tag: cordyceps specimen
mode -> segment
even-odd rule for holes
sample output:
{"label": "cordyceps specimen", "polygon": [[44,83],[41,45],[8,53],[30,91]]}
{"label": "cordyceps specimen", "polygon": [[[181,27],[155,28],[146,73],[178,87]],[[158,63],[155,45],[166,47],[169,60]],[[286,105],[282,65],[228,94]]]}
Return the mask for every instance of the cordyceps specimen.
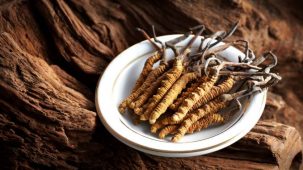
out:
{"label": "cordyceps specimen", "polygon": [[[207,81],[202,83],[192,92],[184,99],[176,112],[173,116],[172,118],[174,121],[178,121],[183,119],[188,112],[198,101],[200,99],[206,95],[207,93],[213,86],[216,82],[218,80],[219,76],[218,72],[222,69],[223,65],[220,65],[219,67],[214,70],[213,74],[210,75],[208,80]],[[212,39],[218,37],[220,41],[221,40],[228,37],[229,36],[233,33],[237,26],[237,23],[236,25],[232,27],[231,31],[227,33],[221,32],[213,34],[211,40],[208,42],[201,55],[202,63],[204,60],[204,56],[206,51],[211,49],[210,47],[214,46],[215,43],[216,45],[219,41],[217,41],[212,44],[211,45]],[[226,45],[222,45],[225,47],[221,49],[227,48],[226,47]],[[213,55],[214,52],[209,53]]]}
{"label": "cordyceps specimen", "polygon": [[[147,59],[144,65],[144,67],[133,89],[131,94],[119,105],[119,112],[124,113],[127,107],[133,108],[134,110],[135,105],[136,104],[132,103],[137,97],[143,93],[146,89],[147,88],[168,69],[170,68],[171,62],[167,62],[165,58],[165,48],[162,44],[162,48],[158,47],[156,43],[152,41],[149,35],[143,30],[139,28],[138,27],[138,31],[139,31],[144,35],[157,51],[156,54],[153,55]],[[188,35],[188,33],[187,33],[171,41],[172,44],[178,43],[180,41],[184,40]],[[160,66],[157,68],[153,69],[153,65],[160,60],[161,58]],[[155,36],[154,39],[156,40]]]}
{"label": "cordyceps specimen", "polygon": [[[219,114],[216,113],[209,115],[204,118],[199,120],[190,126],[187,132],[185,133],[192,133],[196,131],[201,131],[199,130],[204,129],[212,125],[216,124],[220,124],[224,122],[224,117]],[[164,138],[168,135],[171,134],[176,134],[177,132],[177,130],[180,125],[176,124],[172,125],[169,125],[163,128],[159,133],[159,138],[163,139]]]}
{"label": "cordyceps specimen", "polygon": [[185,91],[181,93],[179,97],[173,102],[174,103],[170,105],[169,108],[175,111],[177,111],[177,110],[180,105],[188,95],[196,89],[201,83],[205,82],[207,77],[205,76],[203,77],[191,84],[189,88],[185,89]]}
{"label": "cordyceps specimen", "polygon": [[[172,40],[165,42],[159,41],[156,37],[154,27],[153,28],[153,40],[143,29],[138,29],[157,51],[146,60],[142,71],[131,93],[119,106],[119,112],[124,113],[127,107],[131,113],[133,112],[139,122],[148,121],[152,133],[157,134],[162,139],[168,136],[172,136],[172,142],[178,142],[181,138],[187,134],[195,133],[207,128],[220,125],[228,121],[231,116],[229,111],[226,117],[226,110],[231,107],[242,112],[242,107],[243,99],[274,85],[282,79],[279,75],[271,72],[272,68],[277,65],[277,58],[272,52],[268,52],[259,57],[255,56],[247,41],[243,40],[238,40],[231,42],[226,42],[225,39],[231,36],[238,26],[236,22],[228,32],[220,31],[211,35],[199,36],[204,31],[204,26],[198,26],[191,28],[189,32]],[[243,55],[238,57],[239,62],[231,62],[221,57],[219,53],[229,48],[231,45],[243,51]],[[165,54],[169,47],[174,52],[174,56],[170,61]],[[176,45],[180,42],[190,38],[187,44],[182,47]],[[194,42],[200,40],[201,42],[198,47],[192,47]],[[195,35],[188,36],[195,31]],[[159,66],[155,67],[158,62]]]}
{"label": "cordyceps specimen", "polygon": [[139,77],[136,82],[135,86],[133,89],[131,94],[121,103],[119,107],[119,111],[122,113],[124,113],[127,106],[131,101],[140,95],[144,88],[139,88],[139,87],[144,85],[144,83],[146,87],[148,82],[152,82],[155,79],[164,71],[166,66],[159,67],[159,69],[149,76],[149,81],[146,82],[146,78],[148,74],[152,71],[153,67],[153,65],[161,59],[164,54],[164,49],[159,47],[158,46],[158,45],[153,42],[146,32],[141,29],[138,28],[138,31],[142,32],[142,33],[151,43],[157,50],[156,54],[153,55],[147,59],[145,63],[142,71]]}
{"label": "cordyceps specimen", "polygon": [[165,95],[157,106],[153,111],[151,114],[149,119],[151,123],[154,123],[167,109],[173,102],[177,97],[190,81],[194,80],[198,78],[198,74],[194,72],[189,72],[191,73],[186,73],[177,80]]}
{"label": "cordyceps specimen", "polygon": [[[202,32],[204,29],[203,27],[189,42],[181,51],[182,52],[178,53],[174,46],[173,48],[176,56],[174,60],[174,64],[172,68],[165,73],[165,77],[157,91],[153,96],[151,101],[147,107],[146,111],[140,116],[141,120],[145,120],[147,116],[149,117],[149,121],[151,124],[155,123],[156,119],[160,116],[173,101],[175,99],[172,99],[172,102],[165,100],[168,98],[165,98],[162,102],[162,99],[164,96],[170,89],[177,80],[180,77],[184,70],[184,66],[183,63],[184,59],[188,54],[191,51],[189,50],[196,39]],[[170,90],[173,90],[168,97],[169,98],[176,98],[173,96],[177,96],[180,93],[182,89],[178,92],[179,88],[178,90],[175,85],[175,87]],[[195,77],[195,73],[194,76],[187,76],[186,80],[189,81]],[[161,106],[157,108],[155,107],[160,103]],[[153,110],[155,110],[158,112],[153,112]],[[170,47],[170,44],[166,44],[169,45]],[[174,94],[177,93],[177,95]]]}
{"label": "cordyceps specimen", "polygon": [[215,70],[215,73],[211,75],[207,81],[200,84],[194,91],[189,94],[187,98],[185,98],[172,118],[173,121],[178,121],[183,119],[189,111],[192,106],[202,97],[207,94],[207,93],[213,86],[219,77],[217,72]]}
{"label": "cordyceps specimen", "polygon": [[200,119],[209,114],[215,113],[222,109],[228,105],[228,101],[222,101],[219,99],[214,99],[216,100],[211,101],[203,106],[204,107],[199,108],[192,113],[189,117],[182,122],[176,134],[171,140],[175,142],[181,139],[188,131],[191,126]]}
{"label": "cordyceps specimen", "polygon": [[235,82],[234,77],[232,76],[228,76],[223,82],[219,84],[212,87],[208,93],[202,97],[193,105],[191,109],[189,109],[189,112],[196,109],[205,104],[209,101],[215,98],[221,94],[223,94],[229,92],[232,88]]}

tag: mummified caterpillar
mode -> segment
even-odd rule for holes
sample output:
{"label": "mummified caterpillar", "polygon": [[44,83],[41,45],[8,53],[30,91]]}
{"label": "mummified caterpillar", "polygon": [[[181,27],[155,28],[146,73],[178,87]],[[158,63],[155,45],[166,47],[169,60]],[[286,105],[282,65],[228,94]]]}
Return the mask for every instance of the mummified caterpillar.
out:
{"label": "mummified caterpillar", "polygon": [[[136,108],[135,107],[134,112],[136,115],[140,115],[143,114],[143,110],[145,110],[147,108],[148,104],[147,102],[146,104],[145,104],[141,107]],[[139,116],[139,120],[142,120],[140,118]]]}
{"label": "mummified caterpillar", "polygon": [[135,87],[134,85],[133,91],[135,91],[142,85],[145,80],[145,79],[149,73],[153,70],[153,65],[157,62],[162,58],[162,56],[159,52],[155,52],[157,53],[147,59],[144,65],[142,72],[141,72],[139,77],[136,82]]}
{"label": "mummified caterpillar", "polygon": [[[152,97],[152,100],[149,104],[147,108],[142,117],[143,118],[149,116],[150,114],[153,110],[159,103],[163,97],[175,82],[181,75],[184,69],[183,61],[185,57],[190,51],[189,49],[193,43],[197,36],[201,34],[203,30],[200,30],[190,41],[184,48],[180,54],[176,57],[175,62],[172,69],[171,69],[165,74],[166,78],[163,80],[161,85],[158,89],[156,94]],[[155,123],[155,119],[151,119],[148,121],[152,124]]]}
{"label": "mummified caterpillar", "polygon": [[162,48],[158,47],[158,46],[155,42],[151,40],[150,36],[143,30],[139,28],[137,28],[138,31],[142,33],[142,34],[152,45],[157,51],[156,54],[155,54],[147,59],[145,63],[142,71],[139,76],[139,77],[136,82],[135,87],[134,86],[133,91],[135,91],[141,86],[148,74],[152,71],[153,67],[153,65],[157,62],[162,58],[162,60],[165,60],[164,51],[165,50],[162,46]]}
{"label": "mummified caterpillar", "polygon": [[218,114],[214,113],[216,114],[211,114],[207,116],[204,118],[199,119],[198,121],[191,125],[192,126],[188,129],[187,133],[192,133],[196,131],[200,131],[202,129],[209,127],[209,126],[214,124],[223,123],[224,119],[220,114]]}
{"label": "mummified caterpillar", "polygon": [[229,102],[225,101],[223,101],[219,98],[218,98],[209,102],[205,105],[198,109],[193,111],[193,113],[189,115],[189,118],[185,119],[182,123],[180,127],[178,129],[177,133],[172,139],[173,142],[177,142],[178,141],[185,135],[192,124],[193,124],[200,119],[208,114],[217,112],[228,105]]}
{"label": "mummified caterpillar", "polygon": [[172,133],[176,132],[176,131],[179,126],[180,125],[177,124],[173,125],[169,125],[163,128],[159,133],[159,137],[160,139],[164,139],[168,134],[172,134]]}
{"label": "mummified caterpillar", "polygon": [[163,75],[161,76],[154,82],[152,82],[152,83],[147,89],[142,92],[138,98],[132,101],[129,105],[130,108],[133,109],[140,108],[148,99],[150,97],[156,92],[158,88],[161,84],[162,80],[166,77]]}
{"label": "mummified caterpillar", "polygon": [[152,99],[143,115],[150,115],[150,114],[155,107],[160,101],[164,95],[167,91],[172,85],[179,77],[181,74],[183,70],[182,61],[178,60],[177,60],[173,67],[166,73],[165,72],[165,77],[162,81],[160,86],[157,91],[155,95],[153,95]]}
{"label": "mummified caterpillar", "polygon": [[198,87],[191,93],[189,95],[182,103],[179,107],[177,111],[173,116],[173,120],[176,121],[180,120],[184,117],[185,117],[191,107],[202,97],[211,89],[217,80],[218,78],[218,74],[217,74],[210,76],[209,80],[203,83]]}
{"label": "mummified caterpillar", "polygon": [[177,124],[181,122],[182,120],[181,121],[173,122],[171,117],[167,117],[163,119],[159,121],[158,121],[151,126],[151,131],[152,133],[156,133],[158,130],[159,129],[160,129],[166,126],[167,125]]}
{"label": "mummified caterpillar", "polygon": [[167,109],[173,102],[181,92],[186,86],[189,82],[197,78],[198,76],[199,75],[195,72],[189,72],[191,73],[186,73],[177,80],[165,95],[157,106],[151,114],[149,120],[150,122],[154,123]]}
{"label": "mummified caterpillar", "polygon": [[196,109],[205,104],[211,100],[222,94],[229,92],[233,86],[235,82],[235,81],[233,76],[230,76],[220,84],[216,86],[213,86],[213,88],[196,102],[190,110],[189,108],[189,112]]}
{"label": "mummified caterpillar", "polygon": [[190,87],[188,88],[178,96],[178,98],[168,107],[172,110],[177,111],[178,107],[179,107],[186,97],[188,97],[188,95],[192,92],[202,83],[206,81],[207,77],[206,76],[202,76],[204,77],[198,78],[200,79],[193,83],[192,83]]}
{"label": "mummified caterpillar", "polygon": [[[200,131],[201,129],[206,128],[211,125],[219,123],[223,123],[224,119],[220,114],[214,113],[216,114],[211,114],[207,116],[204,118],[202,118],[190,126],[189,131],[188,129],[187,133],[192,133],[196,131]],[[159,133],[159,138],[164,139],[167,135],[176,133],[179,126],[180,126],[179,122],[178,124],[169,125],[163,128]]]}
{"label": "mummified caterpillar", "polygon": [[169,65],[166,63],[161,63],[159,67],[152,71],[147,77],[143,84],[135,91],[130,95],[120,104],[119,109],[120,113],[124,113],[127,106],[130,103],[135,99],[148,87],[162,74],[169,68]]}
{"label": "mummified caterpillar", "polygon": [[151,128],[151,132],[154,133],[155,133],[160,129],[166,126],[166,125],[170,125],[179,124],[185,119],[188,118],[189,115],[188,115],[184,117],[184,119],[178,121],[174,121],[172,120],[172,116],[167,117],[162,119],[163,120],[156,121],[156,123],[152,124]]}
{"label": "mummified caterpillar", "polygon": [[[119,109],[120,113],[124,113],[128,105],[141,94],[144,89],[145,88],[146,88],[156,79],[167,69],[169,65],[170,64],[166,62],[165,55],[165,49],[163,45],[160,49],[157,44],[151,40],[151,39],[147,33],[143,30],[139,28],[136,29],[141,32],[148,40],[154,47],[157,51],[156,54],[148,58],[145,63],[142,71],[130,95],[119,105]],[[176,43],[183,40],[187,36],[182,36],[175,39],[177,40],[172,43]],[[153,65],[160,60],[161,58],[161,62],[159,67],[153,70]],[[154,37],[155,39],[156,41],[156,37]]]}

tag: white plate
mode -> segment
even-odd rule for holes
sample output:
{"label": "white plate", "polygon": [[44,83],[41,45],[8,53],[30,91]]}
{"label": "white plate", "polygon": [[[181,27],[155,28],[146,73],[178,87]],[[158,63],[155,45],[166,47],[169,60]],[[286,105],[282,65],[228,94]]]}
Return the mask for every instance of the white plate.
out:
{"label": "white plate", "polygon": [[[166,157],[189,157],[203,155],[217,151],[229,146],[241,139],[244,136],[251,130],[251,124],[247,124],[247,126],[239,134],[232,138],[222,143],[207,149],[203,150],[187,152],[179,152],[175,153],[155,151],[156,150],[150,150],[143,148],[138,147],[129,143],[127,143],[127,145],[143,152],[154,155]],[[254,122],[249,122],[252,123]]]}
{"label": "white plate", "polygon": [[[123,99],[128,96],[138,77],[142,69],[144,62],[154,51],[149,42],[143,41],[125,50],[112,61],[105,71],[97,86],[96,95],[96,106],[100,119],[109,132],[118,139],[124,143],[132,147],[147,153],[163,156],[194,156],[209,153],[227,146],[244,136],[258,121],[264,109],[266,98],[266,91],[255,95],[251,98],[247,107],[243,114],[237,113],[225,124],[221,126],[212,127],[193,134],[187,135],[178,143],[171,143],[168,138],[163,140],[154,135],[149,132],[149,124],[134,125],[128,114],[121,115],[118,110],[118,106]],[[238,62],[238,56],[242,57],[245,55],[234,47],[231,47],[218,54],[229,61]],[[158,37],[162,41],[167,41],[181,35],[169,35]],[[200,41],[196,40],[193,45],[193,49],[199,46]],[[177,45],[182,47],[188,42],[190,38],[188,39]],[[172,56],[172,51],[168,50],[168,56]],[[208,42],[206,40],[204,44]]]}

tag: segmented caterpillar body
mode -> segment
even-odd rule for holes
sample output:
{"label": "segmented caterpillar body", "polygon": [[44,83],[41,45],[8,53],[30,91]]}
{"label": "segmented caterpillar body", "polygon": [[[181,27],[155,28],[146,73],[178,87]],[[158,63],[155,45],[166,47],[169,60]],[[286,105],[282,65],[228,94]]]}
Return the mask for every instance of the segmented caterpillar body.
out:
{"label": "segmented caterpillar body", "polygon": [[213,86],[208,93],[207,93],[197,101],[189,111],[189,112],[194,110],[205,104],[211,100],[222,94],[226,93],[231,90],[235,82],[234,78],[231,76],[230,76],[220,84],[216,86]]}
{"label": "segmented caterpillar body", "polygon": [[162,80],[166,77],[163,75],[160,77],[154,82],[145,90],[141,93],[141,94],[135,101],[133,100],[129,105],[129,107],[133,109],[140,108],[148,99],[149,98],[156,92],[158,88],[161,84]]}
{"label": "segmented caterpillar body", "polygon": [[174,121],[172,120],[172,116],[167,117],[159,121],[158,121],[151,126],[151,132],[154,133],[155,133],[160,129],[166,126],[166,125],[170,125],[179,124],[185,119],[189,116],[188,115],[184,117],[184,119],[178,121]]}
{"label": "segmented caterpillar body", "polygon": [[192,126],[188,129],[187,133],[192,133],[196,131],[200,131],[200,130],[208,127],[213,124],[222,123],[223,123],[224,119],[220,114],[214,113],[209,115],[204,118],[199,119],[198,121],[191,125]]}
{"label": "segmented caterpillar body", "polygon": [[[152,99],[147,108],[142,116],[142,119],[140,118],[142,120],[150,115],[150,114],[153,110],[158,104],[161,100],[162,98],[171,87],[174,83],[181,75],[183,71],[184,67],[183,66],[182,60],[180,60],[176,59],[174,65],[172,69],[168,71],[165,75],[165,77],[162,81],[160,86],[158,89],[156,94],[154,95],[153,95]],[[151,121],[150,121],[151,124],[155,123]]]}
{"label": "segmented caterpillar body", "polygon": [[143,83],[137,90],[133,92],[119,105],[119,109],[120,113],[124,113],[128,105],[135,99],[148,87],[162,74],[169,68],[169,64],[165,63],[161,63],[161,65],[157,68],[153,70],[153,71],[149,73],[147,77]]}
{"label": "segmented caterpillar body", "polygon": [[[145,104],[141,107],[136,108],[135,107],[134,112],[136,115],[140,115],[144,113],[142,112],[147,108],[148,104],[147,102],[146,104]],[[140,121],[140,118],[139,119]]]}
{"label": "segmented caterpillar body", "polygon": [[172,133],[175,132],[178,127],[178,125],[171,125],[164,127],[159,133],[159,138],[164,139],[167,135]]}
{"label": "segmented caterpillar body", "polygon": [[[220,114],[214,113],[216,114],[211,114],[207,116],[204,118],[202,118],[190,126],[189,131],[188,129],[187,133],[192,133],[196,131],[200,131],[201,129],[209,127],[209,126],[214,124],[223,123],[224,119]],[[176,133],[179,126],[180,126],[179,123],[177,124],[169,125],[163,128],[159,133],[159,138],[164,139],[167,135]]]}
{"label": "segmented caterpillar body", "polygon": [[190,72],[192,73],[186,73],[177,80],[168,91],[164,96],[160,102],[155,108],[152,112],[150,116],[149,121],[152,123],[156,122],[156,121],[167,109],[173,102],[181,92],[186,86],[189,82],[197,78],[198,76],[198,74],[194,72]]}
{"label": "segmented caterpillar body", "polygon": [[185,135],[192,124],[193,124],[200,119],[208,114],[217,112],[221,109],[227,106],[228,102],[223,101],[219,98],[218,98],[211,101],[205,105],[198,109],[193,111],[193,113],[189,115],[189,117],[183,121],[181,125],[178,129],[177,133],[172,139],[173,142],[177,142],[178,141]]}
{"label": "segmented caterpillar body", "polygon": [[180,120],[185,117],[188,112],[192,106],[212,88],[214,84],[217,80],[218,79],[218,75],[214,75],[210,77],[209,81],[203,83],[198,87],[191,93],[188,96],[182,103],[179,107],[177,111],[173,116],[173,120],[176,121]]}
{"label": "segmented caterpillar body", "polygon": [[201,83],[205,82],[207,77],[206,76],[202,76],[204,77],[198,78],[200,79],[193,83],[192,83],[190,87],[185,90],[187,91],[182,92],[180,96],[173,102],[174,103],[170,105],[169,108],[175,111],[177,111],[178,108],[182,103],[187,96],[188,98],[188,95],[196,89]]}
{"label": "segmented caterpillar body", "polygon": [[144,65],[142,72],[141,72],[139,77],[136,82],[135,87],[134,85],[133,91],[136,91],[142,84],[145,80],[145,79],[149,73],[153,70],[153,65],[161,59],[162,57],[158,51],[157,53],[147,59]]}

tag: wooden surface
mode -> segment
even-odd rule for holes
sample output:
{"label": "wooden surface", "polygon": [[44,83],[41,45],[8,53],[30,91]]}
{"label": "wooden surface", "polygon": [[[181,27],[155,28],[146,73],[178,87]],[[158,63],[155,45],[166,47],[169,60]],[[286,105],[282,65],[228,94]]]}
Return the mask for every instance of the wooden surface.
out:
{"label": "wooden surface", "polygon": [[[76,0],[72,1],[50,0],[33,1],[27,0],[0,1],[0,4],[0,150],[0,169],[30,168],[42,169],[46,168],[69,169],[107,169],[111,168],[126,169],[165,169],[169,168],[180,169],[279,169],[298,168],[302,160],[302,145],[300,136],[303,126],[302,106],[303,106],[302,74],[303,48],[303,23],[302,2],[293,0],[289,1],[278,0],[260,1],[223,0],[207,1],[142,1]],[[94,103],[94,92],[97,80],[112,58],[127,47],[144,39],[135,31],[135,27],[141,27],[149,31],[151,23],[155,25],[159,35],[184,32],[188,27],[203,23],[207,26],[207,33],[227,28],[236,20],[240,20],[240,28],[235,33],[235,38],[246,38],[259,55],[265,50],[272,49],[279,57],[279,65],[276,71],[280,72],[284,80],[269,93],[266,109],[261,121],[242,139],[230,147],[212,154],[190,158],[164,158],[147,155],[125,146],[112,137],[101,124],[96,114]]]}

